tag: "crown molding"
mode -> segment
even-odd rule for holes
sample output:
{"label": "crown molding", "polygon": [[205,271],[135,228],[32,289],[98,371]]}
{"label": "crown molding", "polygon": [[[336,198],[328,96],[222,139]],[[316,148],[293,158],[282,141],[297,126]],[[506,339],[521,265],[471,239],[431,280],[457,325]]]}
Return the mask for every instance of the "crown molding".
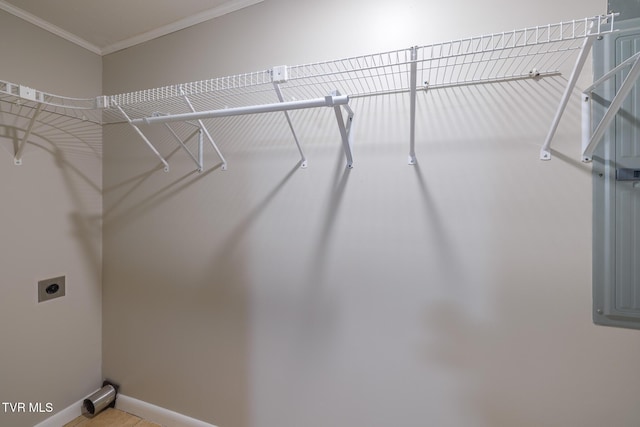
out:
{"label": "crown molding", "polygon": [[118,42],[102,48],[102,55],[110,54],[154,39],[195,25],[224,15],[262,2],[265,0],[230,0],[218,6],[180,20],[141,34]]}
{"label": "crown molding", "polygon": [[82,38],[46,21],[3,0],[0,0],[0,9],[54,34],[62,38],[101,56],[116,52],[186,28],[227,14],[262,2],[265,0],[230,0],[218,6],[133,37],[115,43],[102,48],[91,43]]}
{"label": "crown molding", "polygon": [[98,55],[102,55],[102,51],[101,48],[59,27],[32,14],[2,0],[0,0],[0,9],[5,11],[34,25],[88,50]]}

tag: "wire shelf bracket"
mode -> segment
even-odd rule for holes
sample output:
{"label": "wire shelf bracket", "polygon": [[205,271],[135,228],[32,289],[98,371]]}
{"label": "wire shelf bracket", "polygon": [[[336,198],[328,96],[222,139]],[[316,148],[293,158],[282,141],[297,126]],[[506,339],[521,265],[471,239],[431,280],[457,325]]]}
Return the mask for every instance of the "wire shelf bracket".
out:
{"label": "wire shelf bracket", "polygon": [[159,159],[163,165],[165,172],[169,172],[170,168],[168,163],[155,147],[153,145],[145,135],[139,128],[138,125],[133,123],[133,121],[122,108],[120,105],[116,105],[116,107],[129,124],[145,143]]}

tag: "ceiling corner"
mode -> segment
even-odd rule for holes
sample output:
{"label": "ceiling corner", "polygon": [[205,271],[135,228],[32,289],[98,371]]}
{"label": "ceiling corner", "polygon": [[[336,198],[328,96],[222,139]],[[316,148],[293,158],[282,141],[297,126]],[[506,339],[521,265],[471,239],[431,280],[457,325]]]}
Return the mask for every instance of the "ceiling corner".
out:
{"label": "ceiling corner", "polygon": [[94,53],[99,55],[103,55],[102,49],[99,47],[53,24],[2,0],[0,0],[0,9],[21,19],[77,45]]}

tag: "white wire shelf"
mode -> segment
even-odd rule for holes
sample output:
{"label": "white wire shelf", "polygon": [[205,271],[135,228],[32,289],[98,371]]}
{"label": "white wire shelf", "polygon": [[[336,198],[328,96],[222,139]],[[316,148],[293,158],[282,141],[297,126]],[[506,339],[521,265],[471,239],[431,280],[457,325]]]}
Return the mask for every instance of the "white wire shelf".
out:
{"label": "white wire shelf", "polygon": [[[581,42],[587,35],[598,35],[611,31],[611,25],[603,25],[613,19],[612,14],[458,40],[336,60],[287,67],[288,79],[280,84],[287,100],[317,98],[335,90],[352,97],[367,96],[410,91],[411,64],[417,63],[419,86],[433,88],[486,82],[558,73],[563,65],[581,46]],[[181,99],[182,91],[194,102],[201,102],[204,108],[217,109],[264,103],[277,102],[272,85],[272,69],[255,72],[110,96],[109,103],[125,108],[132,117],[139,115],[148,116],[157,111],[176,114],[187,112]],[[122,117],[115,114],[106,120],[121,121]]]}
{"label": "white wire shelf", "polygon": [[101,112],[101,106],[97,104],[98,98],[74,98],[51,94],[24,86],[0,80],[0,101],[8,103],[26,109],[31,109],[36,110],[40,105],[40,111],[47,112],[57,115],[69,117],[101,124],[102,123]]}
{"label": "white wire shelf", "polygon": [[475,37],[370,55],[290,67],[288,87],[319,87],[321,91],[329,87],[338,86],[339,90],[352,96],[367,96],[410,91],[411,64],[417,63],[417,80],[423,88],[434,88],[473,84],[558,73],[561,67],[581,45],[581,40],[588,35],[592,22],[595,27],[594,34],[603,34],[602,26],[608,17],[590,18]]}
{"label": "white wire shelf", "polygon": [[[538,78],[561,73],[567,62],[576,57],[585,58],[588,50],[586,41],[613,31],[615,13],[576,20],[391,51],[315,63],[281,67],[249,73],[89,99],[66,98],[35,91],[25,99],[22,86],[0,81],[0,100],[31,103],[34,109],[40,103],[43,110],[87,120],[95,120],[103,124],[128,122],[168,169],[168,165],[138,127],[143,122],[161,121],[168,127],[168,121],[192,120],[195,112],[210,112],[210,117],[220,117],[223,111],[281,111],[276,104],[283,103],[301,107],[303,103],[319,105],[321,98],[340,95],[352,98],[407,92],[411,94],[411,134],[409,163],[415,163],[415,91],[524,78]],[[347,114],[346,123],[337,108],[330,101],[326,106],[334,107],[348,159],[349,134],[353,113],[347,105],[341,104]],[[197,125],[216,150],[225,168],[227,164],[203,122],[199,119]],[[543,150],[550,157],[549,144],[560,116],[559,111]],[[283,108],[299,149],[304,166],[306,162],[287,111]],[[168,128],[185,150],[187,138]],[[193,153],[189,153],[201,171],[203,166]],[[581,67],[576,66],[573,73],[578,75]],[[571,80],[566,91],[574,90]]]}

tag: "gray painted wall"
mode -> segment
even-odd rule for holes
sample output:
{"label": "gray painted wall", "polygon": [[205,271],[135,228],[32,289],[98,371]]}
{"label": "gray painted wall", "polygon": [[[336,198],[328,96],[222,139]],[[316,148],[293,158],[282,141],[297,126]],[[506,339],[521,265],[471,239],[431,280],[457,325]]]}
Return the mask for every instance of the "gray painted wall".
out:
{"label": "gray painted wall", "polygon": [[[97,388],[101,379],[101,272],[102,258],[101,225],[102,197],[101,127],[85,123],[72,124],[64,119],[57,120],[57,127],[36,125],[23,156],[23,165],[19,167],[13,165],[14,136],[22,137],[31,111],[11,109],[4,103],[0,112],[0,266],[1,275],[0,322],[2,329],[0,341],[0,402],[22,402],[51,403],[55,411],[63,409]],[[0,79],[71,97],[91,97],[101,92],[102,61],[100,57],[0,11]],[[37,280],[66,275],[66,297],[37,304]],[[48,413],[6,414],[3,405],[0,409],[0,426],[29,427],[52,414]]]}
{"label": "gray painted wall", "polygon": [[[124,125],[105,128],[104,374],[122,383],[122,393],[222,426],[451,426],[636,425],[640,415],[635,399],[640,391],[640,372],[635,369],[640,348],[635,332],[594,326],[591,321],[591,200],[590,167],[579,163],[579,104],[573,101],[554,143],[554,160],[542,163],[537,157],[566,80],[559,78],[433,91],[418,98],[418,167],[406,166],[408,101],[403,95],[353,101],[355,169],[345,171],[336,128],[328,111],[297,112],[293,115],[309,158],[308,170],[296,169],[297,153],[281,114],[214,122],[211,129],[229,162],[229,171],[219,170],[214,152],[207,154],[208,171],[198,175],[189,160],[160,131],[152,130],[161,151],[170,157],[171,173],[163,173],[144,145]],[[545,1],[528,4],[509,1],[396,2],[267,0],[262,4],[104,58],[104,88],[109,94],[278,66],[330,59],[604,13],[602,1]]]}
{"label": "gray painted wall", "polygon": [[[560,128],[551,163],[536,159],[565,80],[558,79],[432,91],[418,100],[418,167],[407,167],[407,99],[402,96],[354,101],[356,169],[346,173],[335,127],[328,112],[296,112],[294,117],[311,163],[307,170],[296,169],[297,155],[281,115],[217,121],[213,132],[229,160],[229,171],[218,170],[214,153],[207,155],[208,171],[200,175],[162,134],[157,133],[160,149],[171,158],[172,171],[165,175],[142,143],[124,126],[105,127],[104,207],[102,211],[100,136],[78,141],[54,139],[40,128],[38,143],[29,146],[21,169],[12,165],[12,142],[0,137],[5,166],[0,169],[3,202],[0,244],[5,295],[0,302],[0,319],[5,327],[0,355],[0,398],[4,401],[52,401],[59,410],[93,390],[102,374],[122,383],[122,393],[223,426],[429,425],[444,426],[637,425],[640,375],[634,368],[640,349],[634,331],[596,327],[590,323],[591,213],[590,168],[579,163],[579,113],[574,102]],[[100,92],[101,70],[105,92],[114,93],[259,69],[283,63],[292,64],[378,51],[602,13],[600,2],[540,2],[527,6],[514,2],[363,2],[267,0],[260,5],[104,58],[103,70],[99,58],[0,11],[0,49],[0,78],[71,96],[92,96]],[[35,304],[35,280],[66,273],[69,287],[65,299]],[[0,415],[0,425],[31,425],[47,415]],[[101,249],[100,212],[104,212],[104,254]],[[100,299],[100,269],[105,289]],[[104,317],[101,346],[101,303]]]}

